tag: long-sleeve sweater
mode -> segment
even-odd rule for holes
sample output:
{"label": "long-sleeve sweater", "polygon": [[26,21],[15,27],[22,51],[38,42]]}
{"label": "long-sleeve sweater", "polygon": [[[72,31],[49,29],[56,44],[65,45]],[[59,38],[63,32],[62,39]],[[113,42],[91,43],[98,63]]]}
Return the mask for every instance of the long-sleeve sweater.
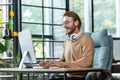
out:
{"label": "long-sleeve sweater", "polygon": [[77,40],[73,41],[66,39],[64,43],[64,50],[62,55],[59,61],[65,62],[63,63],[62,63],[60,67],[73,68],[86,68],[91,67],[93,62],[94,48],[94,44],[92,38],[88,36],[84,33],[82,33],[82,34]]}

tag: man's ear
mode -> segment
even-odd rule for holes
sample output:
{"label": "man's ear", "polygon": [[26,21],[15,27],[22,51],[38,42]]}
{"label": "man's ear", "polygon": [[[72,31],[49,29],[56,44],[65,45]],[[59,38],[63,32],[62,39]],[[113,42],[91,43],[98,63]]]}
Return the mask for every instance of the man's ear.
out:
{"label": "man's ear", "polygon": [[77,19],[75,22],[76,27],[77,25],[78,27],[79,22]]}

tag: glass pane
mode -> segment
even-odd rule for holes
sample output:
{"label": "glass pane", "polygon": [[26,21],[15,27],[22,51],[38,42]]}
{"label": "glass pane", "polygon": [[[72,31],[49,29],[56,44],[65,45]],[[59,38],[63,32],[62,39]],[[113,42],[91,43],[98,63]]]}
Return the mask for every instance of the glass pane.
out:
{"label": "glass pane", "polygon": [[64,41],[66,37],[66,33],[64,27],[62,26],[54,26],[54,39],[60,41]]}
{"label": "glass pane", "polygon": [[42,0],[21,0],[22,4],[34,5],[38,6],[42,6]]}
{"label": "glass pane", "polygon": [[44,33],[45,31],[44,35],[52,35],[52,26],[50,25],[44,25]]}
{"label": "glass pane", "polygon": [[106,29],[104,28],[108,29],[108,33],[113,35],[114,36],[115,36],[116,30],[116,25],[115,16],[116,18],[115,11],[115,0],[94,0],[94,31],[99,31],[97,30]]}
{"label": "glass pane", "polygon": [[65,8],[66,6],[66,1],[64,0],[53,0],[53,7],[61,8]]}
{"label": "glass pane", "polygon": [[[3,23],[4,23],[8,22],[10,14],[10,10],[12,10],[12,0],[1,0],[0,3],[1,4],[3,5],[0,5],[0,16],[1,14],[0,20],[2,20],[2,24]],[[0,22],[0,23],[1,23],[1,22]]]}
{"label": "glass pane", "polygon": [[[23,31],[25,29],[30,29],[31,33],[33,34],[42,35],[42,25],[34,24],[27,24],[23,23],[22,26]],[[52,26],[50,25],[44,25],[44,35],[52,35]]]}
{"label": "glass pane", "polygon": [[12,3],[12,0],[0,0],[0,3],[6,4],[7,3]]}
{"label": "glass pane", "polygon": [[25,22],[30,22],[41,23],[42,21],[42,8],[34,7],[28,7],[22,6],[22,21]]}
{"label": "glass pane", "polygon": [[10,8],[10,5],[5,5],[1,7],[1,14],[2,18],[1,16],[2,20],[3,23],[8,22],[9,13],[8,9]]}
{"label": "glass pane", "polygon": [[54,9],[53,12],[53,23],[56,24],[61,24],[63,20],[61,19],[63,19],[63,15],[65,11],[66,10],[62,10]]}
{"label": "glass pane", "polygon": [[43,54],[45,58],[50,58],[50,54],[53,52],[51,52],[52,50],[52,42],[44,42],[44,54],[43,51],[43,42],[38,41],[41,39],[37,40],[34,39],[34,45],[35,53],[37,58],[43,58]]}
{"label": "glass pane", "polygon": [[82,22],[82,28],[81,26],[83,32],[84,30],[84,0],[69,0],[69,5],[70,11],[72,11],[76,12],[79,16]]}
{"label": "glass pane", "polygon": [[63,48],[63,42],[59,43],[61,42],[54,42],[54,58],[60,58],[61,54],[62,56]]}
{"label": "glass pane", "polygon": [[44,50],[45,54],[45,58],[60,58],[61,55],[63,51],[63,42],[45,42],[45,47],[44,45],[45,49]]}
{"label": "glass pane", "polygon": [[30,29],[31,33],[34,34],[42,34],[42,25],[34,24],[26,24],[22,23],[22,30],[26,29]]}
{"label": "glass pane", "polygon": [[44,22],[50,24],[52,23],[52,9],[48,8],[45,8],[44,11]]}
{"label": "glass pane", "polygon": [[34,51],[35,51],[36,58],[42,58],[43,56],[43,51],[42,42],[37,41],[37,39],[35,42],[35,38],[33,42],[34,47]]}
{"label": "glass pane", "polygon": [[44,6],[49,7],[51,7],[52,3],[52,1],[50,0],[43,0],[44,2]]}
{"label": "glass pane", "polygon": [[53,48],[52,43],[53,42],[44,42],[44,46],[45,58],[50,58],[50,54],[51,55],[53,49],[51,48]]}

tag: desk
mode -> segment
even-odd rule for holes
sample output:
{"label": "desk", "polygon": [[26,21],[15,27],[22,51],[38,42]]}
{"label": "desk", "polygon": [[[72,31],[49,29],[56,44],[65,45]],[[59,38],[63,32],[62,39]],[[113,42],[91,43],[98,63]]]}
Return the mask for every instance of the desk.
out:
{"label": "desk", "polygon": [[78,72],[86,72],[99,71],[108,71],[108,70],[101,68],[64,68],[50,69],[42,69],[36,68],[38,69],[30,68],[20,68],[22,69],[18,68],[0,68],[0,72],[13,72],[24,73],[28,72],[26,73],[64,73],[64,80],[67,80],[67,73],[70,73],[75,72],[73,73]]}

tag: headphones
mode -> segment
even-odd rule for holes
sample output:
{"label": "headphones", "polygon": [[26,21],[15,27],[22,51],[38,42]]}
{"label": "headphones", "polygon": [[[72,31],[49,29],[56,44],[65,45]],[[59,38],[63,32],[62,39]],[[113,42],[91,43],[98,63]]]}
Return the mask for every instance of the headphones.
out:
{"label": "headphones", "polygon": [[75,34],[71,34],[69,38],[71,41],[75,41],[76,40],[81,36],[82,32],[80,31],[79,33]]}

